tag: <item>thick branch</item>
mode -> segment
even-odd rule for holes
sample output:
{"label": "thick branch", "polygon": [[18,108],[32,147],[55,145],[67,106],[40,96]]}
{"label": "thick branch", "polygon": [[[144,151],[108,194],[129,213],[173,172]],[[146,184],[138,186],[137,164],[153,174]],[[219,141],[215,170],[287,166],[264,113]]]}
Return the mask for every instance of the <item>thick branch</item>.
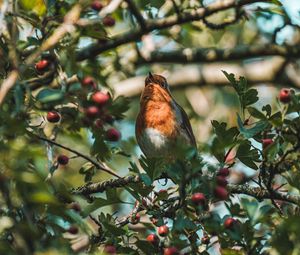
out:
{"label": "thick branch", "polygon": [[151,53],[150,59],[144,59],[145,63],[193,63],[214,62],[218,62],[238,60],[243,60],[253,58],[260,58],[268,56],[281,56],[287,58],[300,58],[300,46],[281,46],[273,44],[273,45],[265,45],[251,46],[228,49],[205,48],[195,49],[190,48],[165,52],[161,52],[157,51]]}
{"label": "thick branch", "polygon": [[[300,196],[282,193],[275,191],[271,194],[268,190],[244,184],[242,185],[236,185],[232,184],[227,186],[232,194],[243,194],[251,196],[257,199],[271,199],[280,200],[288,202],[295,204],[300,205]],[[85,185],[73,190],[72,193],[78,195],[89,195],[94,193],[103,192],[111,188],[117,188],[127,186],[128,184],[141,182],[140,176],[128,176],[121,179],[112,180],[108,180],[103,182],[94,183]]]}
{"label": "thick branch", "polygon": [[110,49],[116,48],[121,45],[139,40],[142,36],[151,32],[155,30],[168,28],[174,25],[181,24],[193,21],[201,20],[211,15],[221,11],[233,8],[239,8],[246,5],[258,2],[271,2],[268,0],[247,0],[237,1],[233,0],[221,1],[221,0],[204,8],[200,8],[189,13],[183,13],[179,16],[175,14],[175,15],[169,17],[156,20],[147,21],[146,29],[140,29],[134,32],[131,31],[116,37],[112,38],[112,40],[103,45],[98,44],[94,44],[86,47],[80,50],[77,55],[77,60],[80,61],[91,58],[93,58],[99,54]]}
{"label": "thick branch", "polygon": [[[236,63],[237,64],[219,63],[211,63],[199,66],[200,65],[186,65],[183,67],[176,68],[172,73],[163,73],[167,78],[172,90],[179,88],[186,88],[190,86],[195,86],[200,87],[211,84],[211,85],[218,86],[229,85],[228,81],[221,71],[222,70],[233,73],[238,77],[243,76],[247,79],[248,83],[253,85],[266,84],[282,84],[293,87],[298,88],[300,87],[300,80],[291,79],[298,73],[288,71],[294,67],[292,66],[287,66],[280,76],[277,75],[285,61],[282,57],[274,57],[267,60],[242,64]],[[134,97],[139,95],[144,87],[144,82],[145,76],[138,76],[114,84],[113,88],[116,94],[114,95],[123,95],[129,97]]]}
{"label": "thick branch", "polygon": [[103,192],[108,189],[111,188],[117,188],[126,186],[131,183],[136,183],[141,182],[139,176],[128,176],[123,178],[117,179],[113,179],[102,182],[94,183],[85,185],[73,190],[72,193],[78,195],[89,195],[94,193]]}
{"label": "thick branch", "polygon": [[135,4],[133,0],[125,0],[127,3],[130,10],[134,16],[137,20],[142,29],[146,29],[147,24],[146,23],[146,22],[137,6]]}
{"label": "thick branch", "polygon": [[272,199],[285,201],[298,205],[300,205],[300,196],[277,192],[275,190],[271,195],[268,190],[259,188],[260,187],[252,187],[248,185],[244,184],[242,185],[228,185],[228,187],[231,193],[236,194],[243,194],[248,195],[254,197],[258,199]]}

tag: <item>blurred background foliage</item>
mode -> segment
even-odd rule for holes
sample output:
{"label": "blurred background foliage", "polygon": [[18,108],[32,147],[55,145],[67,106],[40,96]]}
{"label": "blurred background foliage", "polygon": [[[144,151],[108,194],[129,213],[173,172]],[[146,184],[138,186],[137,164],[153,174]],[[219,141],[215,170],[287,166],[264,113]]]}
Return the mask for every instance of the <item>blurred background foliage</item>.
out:
{"label": "blurred background foliage", "polygon": [[[173,95],[189,115],[201,155],[215,171],[218,167],[213,144],[215,130],[210,121],[227,122],[227,128],[238,125],[236,112],[240,112],[240,100],[222,71],[245,77],[258,92],[259,99],[253,106],[260,110],[265,105],[270,104],[274,112],[287,110],[278,101],[277,97],[280,87],[293,87],[296,91],[300,84],[299,76],[300,4],[298,0],[248,1],[230,1],[242,3],[237,7],[220,9],[207,17],[180,22],[180,16],[184,18],[200,10],[208,10],[219,3],[226,5],[226,1],[183,0],[151,1],[123,1],[27,0],[11,1],[1,0],[0,5],[0,76],[3,81],[16,69],[19,77],[1,105],[0,124],[0,172],[1,205],[0,212],[0,254],[71,254],[89,247],[88,253],[105,254],[103,244],[119,245],[124,236],[139,240],[135,245],[148,254],[160,254],[143,240],[148,233],[156,229],[147,216],[141,218],[145,224],[121,228],[114,225],[112,217],[121,217],[129,215],[137,199],[133,192],[149,194],[148,190],[137,185],[122,189],[113,189],[90,197],[71,195],[70,190],[91,182],[98,182],[112,178],[109,174],[98,169],[92,163],[68,150],[39,139],[34,133],[102,161],[121,176],[128,175],[128,169],[138,162],[141,154],[134,137],[134,126],[139,107],[139,97],[148,71],[164,75],[169,81]],[[220,213],[206,223],[210,233],[218,232],[223,254],[245,254],[246,247],[234,250],[235,241],[247,244],[251,247],[262,246],[258,249],[248,250],[248,254],[300,254],[300,244],[298,222],[299,214],[282,221],[270,203],[253,200],[248,197],[234,200],[225,205],[217,205]],[[100,127],[86,115],[86,109],[92,105],[90,101],[93,91],[84,87],[83,80],[91,76],[98,90],[110,94],[109,104],[102,111]],[[258,175],[254,169],[237,162],[232,169],[229,182],[238,184]],[[221,225],[229,211],[233,215],[248,216],[242,229],[222,233]],[[199,254],[220,254],[218,243],[206,246],[202,244]],[[162,181],[154,182],[156,191],[168,189],[169,194],[176,191],[170,181],[166,184]],[[58,111],[62,119],[57,124],[46,121],[47,111]],[[180,231],[192,223],[183,216],[175,223]],[[172,241],[182,249],[187,245],[177,235],[174,229]],[[174,25],[161,29],[159,21],[168,22],[170,17],[178,17]],[[288,178],[295,188],[299,188],[298,173],[293,172]],[[154,26],[143,28],[136,15],[136,11]],[[109,128],[121,132],[121,139],[107,138]],[[118,247],[119,254],[139,254],[129,247]],[[58,155],[65,155],[70,159],[67,165],[57,164]],[[103,222],[105,240],[98,233],[97,221]],[[36,64],[47,59],[47,67],[40,71]],[[60,29],[65,30],[61,39],[56,32]],[[241,242],[241,232],[248,233]],[[80,9],[69,14],[74,6]],[[97,220],[87,217],[91,213]],[[269,244],[264,245],[274,233]],[[256,141],[256,145],[261,149],[261,144]],[[230,155],[234,159],[236,150]],[[64,18],[67,13],[70,19]]]}

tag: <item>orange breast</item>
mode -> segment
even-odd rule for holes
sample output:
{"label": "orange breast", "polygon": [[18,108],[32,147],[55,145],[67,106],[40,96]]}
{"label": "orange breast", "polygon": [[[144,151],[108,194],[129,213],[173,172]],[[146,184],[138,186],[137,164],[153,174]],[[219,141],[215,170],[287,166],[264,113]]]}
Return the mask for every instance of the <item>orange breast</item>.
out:
{"label": "orange breast", "polygon": [[144,90],[141,97],[141,106],[140,112],[137,118],[136,127],[136,132],[138,136],[146,128],[154,128],[160,132],[167,137],[171,138],[176,136],[178,132],[176,125],[176,117],[175,112],[171,105],[171,98],[167,91],[163,90],[159,85],[153,84],[155,85],[148,85]]}

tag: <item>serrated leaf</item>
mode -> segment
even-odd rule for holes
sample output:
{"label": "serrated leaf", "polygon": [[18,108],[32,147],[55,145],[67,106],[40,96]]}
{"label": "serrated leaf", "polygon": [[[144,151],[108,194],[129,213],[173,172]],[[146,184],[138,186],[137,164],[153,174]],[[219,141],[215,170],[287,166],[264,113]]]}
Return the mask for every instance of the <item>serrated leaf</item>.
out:
{"label": "serrated leaf", "polygon": [[63,100],[64,98],[64,92],[60,90],[53,89],[49,89],[47,88],[42,90],[37,94],[36,99],[36,100],[42,103],[48,103],[59,102]]}
{"label": "serrated leaf", "polygon": [[257,165],[253,162],[260,162],[259,155],[258,151],[255,149],[251,149],[251,145],[250,142],[245,142],[241,144],[240,145],[237,150],[236,156],[242,163],[251,168],[256,170],[257,169],[258,169]]}
{"label": "serrated leaf", "polygon": [[240,117],[238,113],[237,116],[238,128],[239,128],[241,135],[242,133],[244,137],[248,139],[253,137],[257,134],[264,130],[269,125],[267,121],[263,121],[263,120],[258,122],[251,128],[245,128],[243,122]]}
{"label": "serrated leaf", "polygon": [[261,112],[257,109],[253,107],[247,107],[247,109],[250,115],[254,117],[255,118],[263,120],[266,120],[266,116]]}
{"label": "serrated leaf", "polygon": [[152,181],[150,177],[146,174],[143,173],[139,175],[141,179],[146,186],[151,186],[152,185]]}

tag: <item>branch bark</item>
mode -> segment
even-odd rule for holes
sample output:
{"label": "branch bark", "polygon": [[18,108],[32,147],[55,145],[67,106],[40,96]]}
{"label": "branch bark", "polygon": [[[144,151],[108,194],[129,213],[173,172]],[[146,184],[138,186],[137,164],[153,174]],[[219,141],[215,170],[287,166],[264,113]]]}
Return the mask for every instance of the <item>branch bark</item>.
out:
{"label": "branch bark", "polygon": [[[286,193],[275,191],[271,194],[267,189],[263,189],[259,187],[254,187],[246,184],[238,185],[231,184],[227,186],[229,191],[233,194],[243,194],[251,196],[257,199],[272,199],[284,201],[292,203],[300,206],[300,195],[293,195]],[[89,195],[95,193],[103,192],[111,188],[117,188],[124,187],[132,183],[140,183],[141,179],[137,176],[128,175],[130,176],[125,177],[121,179],[113,179],[102,182],[93,183],[84,185],[73,190],[72,189],[72,194],[77,195]]]}
{"label": "branch bark", "polygon": [[195,49],[189,48],[164,52],[156,51],[151,53],[150,58],[142,60],[140,64],[147,63],[179,63],[181,64],[192,63],[221,62],[237,60],[242,60],[254,58],[259,58],[271,56],[281,56],[287,59],[291,58],[294,59],[300,57],[300,48],[298,45],[294,46],[281,46],[273,44],[274,45],[258,45],[228,49],[205,48]]}
{"label": "branch bark", "polygon": [[[233,73],[237,76],[243,76],[247,79],[248,83],[253,85],[268,84],[285,84],[285,86],[290,86],[296,88],[300,88],[300,81],[291,78],[296,74],[294,71],[290,77],[289,73],[289,69],[294,67],[287,66],[284,73],[283,71],[279,76],[277,75],[285,61],[285,59],[281,57],[275,57],[265,60],[243,64],[235,63],[237,64],[219,63],[211,63],[199,66],[200,65],[186,65],[183,67],[176,67],[173,72],[167,73],[163,73],[167,78],[172,90],[180,88],[192,86],[201,87],[207,85],[221,86],[228,85],[228,81],[221,71],[222,70]],[[131,97],[139,96],[144,86],[144,76],[138,76],[114,84],[113,87],[116,96],[121,95]]]}
{"label": "branch bark", "polygon": [[106,51],[110,49],[116,48],[121,45],[137,41],[144,35],[155,30],[159,30],[168,28],[172,26],[189,22],[201,20],[211,15],[228,9],[235,8],[240,8],[246,5],[255,3],[260,2],[272,2],[269,0],[244,0],[240,1],[232,0],[221,0],[202,8],[200,8],[189,13],[183,13],[179,16],[175,14],[169,17],[164,18],[156,20],[150,20],[146,21],[146,27],[143,29],[139,29],[135,31],[130,31],[119,36],[113,37],[112,40],[103,45],[98,44],[94,44],[86,47],[77,52],[77,61],[82,61],[91,58],[93,58],[101,53]]}

